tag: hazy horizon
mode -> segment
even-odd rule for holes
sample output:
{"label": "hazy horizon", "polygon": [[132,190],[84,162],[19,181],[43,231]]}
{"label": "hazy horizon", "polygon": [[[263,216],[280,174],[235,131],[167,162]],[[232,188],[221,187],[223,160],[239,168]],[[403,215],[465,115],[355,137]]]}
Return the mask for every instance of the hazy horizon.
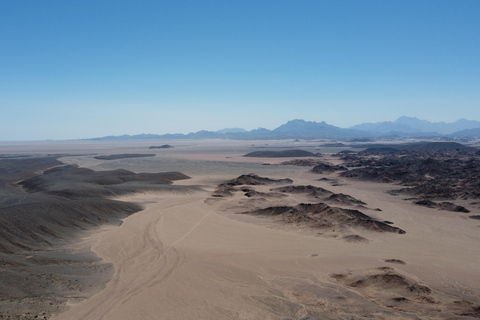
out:
{"label": "hazy horizon", "polygon": [[[305,119],[291,119],[277,126],[268,128],[264,127],[259,127],[251,129],[247,129],[237,126],[225,127],[220,129],[210,130],[207,128],[200,129],[195,131],[189,130],[182,132],[168,132],[164,133],[152,132],[139,132],[130,134],[128,133],[124,133],[116,135],[111,134],[107,134],[102,136],[87,136],[78,138],[64,139],[61,138],[57,139],[36,139],[14,140],[0,140],[0,142],[10,143],[21,142],[30,142],[53,141],[60,141],[89,140],[108,137],[134,136],[145,135],[155,135],[174,134],[172,135],[180,134],[187,135],[191,133],[195,133],[203,131],[214,132],[219,132],[231,130],[244,130],[247,132],[258,129],[262,129],[273,130],[291,121],[296,121],[298,120],[308,122],[315,122],[319,123],[324,121],[316,121]],[[399,117],[399,118],[392,120],[379,121],[378,123],[388,122],[395,123],[395,121],[402,117],[417,119],[421,121],[427,121],[433,124],[449,124],[454,123],[458,121],[464,120],[471,121],[479,121],[477,120],[461,118],[454,121],[448,122],[432,122],[425,119],[420,119],[416,117],[404,116]],[[354,125],[349,127],[340,127],[326,121],[327,125],[332,125],[339,128],[346,129],[351,128],[356,126]],[[357,124],[355,125],[365,124],[374,124],[366,122]],[[363,129],[355,129],[361,131],[365,129]]]}
{"label": "hazy horizon", "polygon": [[478,58],[480,26],[478,20],[480,1],[361,2],[355,1],[242,1],[108,2],[3,2],[0,6],[0,35],[2,42],[0,53],[0,141],[55,140],[80,139],[116,135],[183,133],[238,127],[249,130],[261,127],[273,129],[293,119],[322,122],[345,128],[362,123],[392,121],[401,116],[409,116],[432,122],[453,122],[459,119],[480,120],[480,63]]}

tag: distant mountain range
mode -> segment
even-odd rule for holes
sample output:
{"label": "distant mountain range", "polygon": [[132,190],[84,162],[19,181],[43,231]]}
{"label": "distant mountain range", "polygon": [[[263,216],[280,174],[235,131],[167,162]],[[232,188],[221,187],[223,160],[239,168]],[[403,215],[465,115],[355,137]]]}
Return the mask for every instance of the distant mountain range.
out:
{"label": "distant mountain range", "polygon": [[403,116],[392,122],[363,123],[349,128],[341,128],[322,122],[307,121],[298,119],[289,121],[275,129],[271,130],[260,128],[249,131],[239,128],[229,128],[217,131],[206,131],[204,130],[187,134],[162,134],[164,135],[149,134],[111,136],[89,139],[87,140],[121,140],[144,139],[205,139],[209,138],[226,139],[237,139],[242,140],[255,139],[343,139],[347,140],[358,139],[387,138],[402,138],[413,137],[424,138],[433,137],[456,138],[469,138],[480,137],[480,121],[461,119],[451,123],[439,122],[431,122],[413,117],[409,117]]}
{"label": "distant mountain range", "polygon": [[402,116],[393,122],[389,122],[365,123],[353,126],[349,129],[354,129],[369,132],[376,134],[403,133],[425,133],[437,135],[440,134],[446,135],[447,134],[452,134],[460,131],[478,128],[480,127],[480,122],[471,120],[461,119],[451,123],[439,122],[431,122],[413,117]]}

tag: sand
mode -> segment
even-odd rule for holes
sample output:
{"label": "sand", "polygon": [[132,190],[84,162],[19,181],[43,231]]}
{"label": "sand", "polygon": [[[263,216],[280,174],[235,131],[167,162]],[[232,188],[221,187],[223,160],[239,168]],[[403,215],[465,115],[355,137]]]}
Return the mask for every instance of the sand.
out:
{"label": "sand", "polygon": [[[383,184],[349,181],[339,187],[317,181],[319,175],[303,173],[295,175],[280,176],[293,178],[296,184],[312,184],[353,196],[382,211],[366,210],[369,214],[390,221],[408,232],[404,235],[355,231],[359,236],[368,239],[368,243],[347,241],[286,225],[276,225],[267,219],[235,214],[241,210],[243,198],[241,194],[227,199],[211,199],[210,193],[218,181],[232,179],[231,175],[197,176],[179,183],[203,185],[205,190],[186,195],[150,194],[132,195],[122,200],[143,203],[147,209],[125,219],[121,226],[105,229],[85,239],[82,245],[90,245],[93,251],[116,267],[116,273],[106,289],[87,300],[76,305],[56,319],[296,319],[302,318],[343,319],[348,317],[390,319],[416,319],[415,313],[424,317],[454,318],[474,305],[480,303],[478,285],[480,281],[478,247],[480,237],[477,224],[462,214],[419,208],[400,198],[389,195],[384,192],[389,186]],[[408,283],[430,288],[432,293],[424,296],[405,291],[401,283],[370,284],[365,287],[351,287],[352,280],[367,279],[373,274],[375,279],[384,273],[398,275]],[[291,198],[292,202],[305,200]]]}
{"label": "sand", "polygon": [[[173,184],[200,186],[186,195],[165,192],[126,195],[119,200],[143,204],[145,209],[126,218],[120,226],[108,226],[87,233],[72,246],[72,250],[89,248],[107,262],[114,265],[115,273],[104,289],[87,299],[71,305],[69,310],[51,319],[467,319],[477,317],[476,308],[480,303],[480,281],[478,245],[480,241],[479,222],[467,216],[480,213],[474,208],[470,214],[441,211],[416,206],[400,197],[385,193],[392,185],[341,179],[336,185],[317,180],[323,177],[338,179],[335,174],[320,175],[307,172],[308,168],[285,166],[265,166],[271,159],[243,159],[240,152],[249,149],[244,145],[216,153],[200,152],[201,146],[193,151],[170,149],[164,154],[158,153],[156,159],[147,158],[102,162],[87,156],[65,158],[66,163],[79,162],[86,167],[108,169],[129,165],[129,170],[137,166],[138,171],[154,170],[150,164],[156,161],[156,168],[169,168],[177,164],[187,170],[175,169],[193,177]],[[407,234],[376,233],[363,230],[345,230],[343,236],[355,235],[368,241],[346,241],[341,234],[276,223],[270,219],[251,216],[237,213],[263,205],[268,201],[294,204],[310,200],[303,195],[292,195],[281,200],[247,199],[241,192],[227,198],[212,198],[211,194],[219,183],[251,172],[272,178],[291,178],[295,184],[319,186],[337,193],[348,194],[367,203],[363,212],[380,220],[393,221],[394,225],[405,230]],[[260,186],[255,190],[268,192],[268,187]],[[212,148],[221,149],[221,145],[217,140]],[[116,153],[139,151],[133,148]]]}

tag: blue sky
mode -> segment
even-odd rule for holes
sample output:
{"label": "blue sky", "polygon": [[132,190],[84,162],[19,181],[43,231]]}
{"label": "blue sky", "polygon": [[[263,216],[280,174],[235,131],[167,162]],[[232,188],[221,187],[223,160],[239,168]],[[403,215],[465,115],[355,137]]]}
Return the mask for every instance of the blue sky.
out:
{"label": "blue sky", "polygon": [[241,127],[249,130],[260,127],[272,129],[292,119],[323,121],[341,127],[348,127],[363,122],[392,121],[403,115],[434,121],[452,122],[460,118],[480,121],[480,0],[447,1],[320,1],[247,1],[0,1],[0,140],[76,139],[112,135],[150,133],[186,133],[203,129],[218,130],[227,127]]}

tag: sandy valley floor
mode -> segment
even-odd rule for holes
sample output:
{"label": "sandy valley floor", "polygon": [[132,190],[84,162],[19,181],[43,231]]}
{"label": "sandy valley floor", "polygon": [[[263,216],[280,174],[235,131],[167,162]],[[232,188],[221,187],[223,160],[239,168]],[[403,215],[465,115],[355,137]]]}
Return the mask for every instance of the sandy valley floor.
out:
{"label": "sandy valley floor", "polygon": [[[385,193],[392,185],[345,180],[333,185],[327,181],[318,181],[323,177],[335,177],[308,173],[308,167],[278,166],[262,166],[262,162],[275,163],[270,159],[241,159],[246,147],[240,144],[209,155],[207,146],[196,146],[189,150],[186,144],[183,149],[169,150],[153,159],[145,158],[126,161],[102,162],[85,155],[66,157],[63,161],[97,169],[120,167],[130,170],[136,166],[136,171],[180,171],[192,177],[174,184],[201,186],[199,190],[184,194],[171,192],[134,194],[121,199],[143,204],[145,209],[125,219],[122,225],[105,227],[90,232],[72,246],[76,248],[90,248],[106,261],[115,264],[115,274],[105,289],[86,300],[71,305],[70,309],[52,319],[343,319],[473,319],[480,300],[480,222],[468,218],[468,214],[442,211],[416,206],[400,197]],[[290,195],[279,200],[246,198],[241,192],[226,198],[213,198],[212,193],[219,183],[251,172],[273,178],[290,178],[298,185],[313,185],[350,195],[367,203],[362,212],[380,220],[391,221],[407,234],[381,233],[354,229],[321,231],[277,223],[270,219],[237,214],[270,203],[296,204],[310,200],[301,195]],[[360,243],[344,241],[342,235],[355,234],[368,240]],[[268,192],[269,187],[256,185],[255,190]],[[220,147],[215,144],[208,146],[217,151]]]}

